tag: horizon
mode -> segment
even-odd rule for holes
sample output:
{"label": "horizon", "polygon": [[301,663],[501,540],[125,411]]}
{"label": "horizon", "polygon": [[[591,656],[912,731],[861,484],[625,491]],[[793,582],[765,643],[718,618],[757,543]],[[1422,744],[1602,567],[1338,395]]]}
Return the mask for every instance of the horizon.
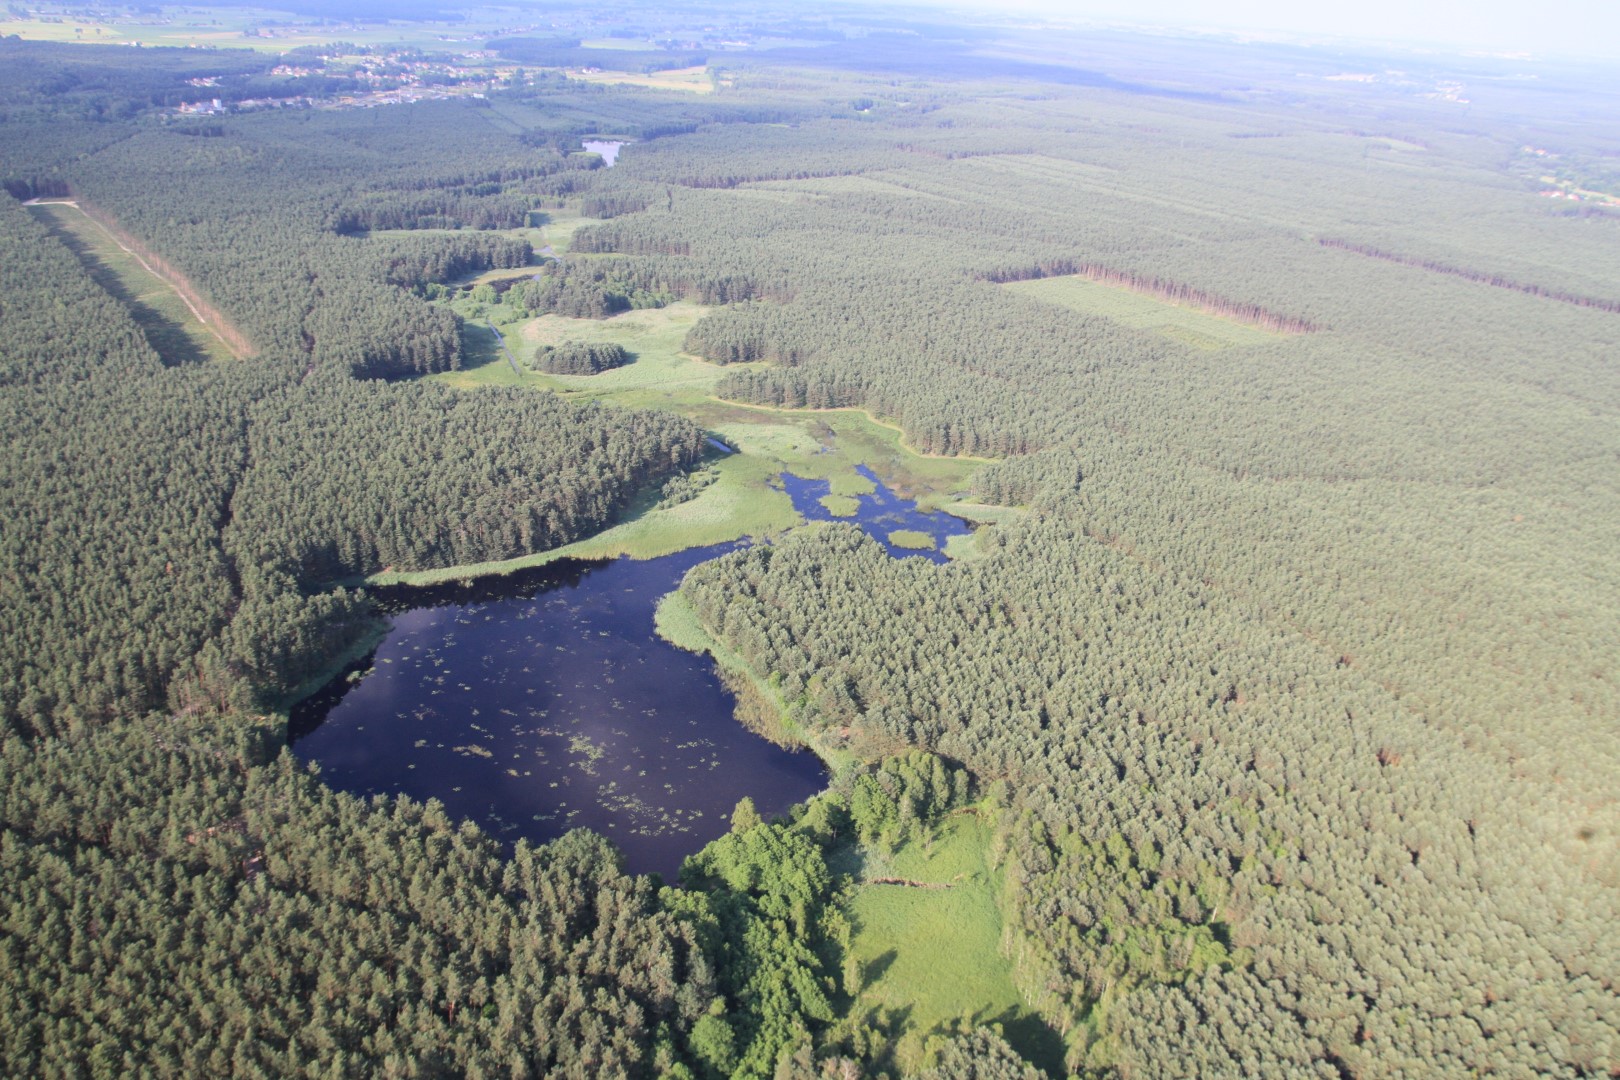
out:
{"label": "horizon", "polygon": [[[1240,0],[1217,9],[1199,0],[1144,0],[1125,8],[1112,0],[1095,0],[1078,5],[1067,0],[1013,0],[992,10],[998,15],[1025,14],[1080,23],[1194,34],[1235,35],[1260,42],[1299,45],[1335,45],[1543,60],[1620,60],[1620,8],[1590,0],[1571,0],[1554,20],[1543,10],[1517,5],[1466,5],[1459,0],[1421,0],[1416,5],[1395,0],[1372,0],[1352,7],[1304,8],[1274,0]],[[977,0],[897,0],[908,7],[988,12]]]}

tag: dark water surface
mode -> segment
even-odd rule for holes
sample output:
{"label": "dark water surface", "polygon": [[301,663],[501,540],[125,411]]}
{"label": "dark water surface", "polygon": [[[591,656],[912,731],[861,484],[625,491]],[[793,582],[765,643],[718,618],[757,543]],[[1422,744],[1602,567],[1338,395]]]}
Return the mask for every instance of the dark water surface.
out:
{"label": "dark water surface", "polygon": [[[830,482],[825,480],[808,480],[784,473],[781,479],[795,510],[809,520],[835,520],[856,524],[884,546],[890,555],[897,557],[921,556],[942,564],[948,561],[942,550],[948,537],[971,533],[971,527],[963,520],[942,512],[918,511],[914,502],[900,497],[883,484],[866,466],[860,465],[856,470],[877,487],[872,495],[858,496],[859,508],[853,517],[834,517],[819,500],[830,493]],[[936,551],[901,548],[889,543],[888,534],[898,530],[911,530],[927,534],[934,539]]]}
{"label": "dark water surface", "polygon": [[593,828],[620,846],[630,871],[674,874],[683,859],[726,831],[736,801],[748,795],[767,819],[824,788],[824,767],[811,753],[786,751],[745,730],[733,717],[734,699],[719,683],[710,659],[676,649],[653,634],[653,610],[690,567],[730,549],[729,544],[645,561],[561,562],[487,583],[376,591],[393,613],[393,630],[370,658],[293,711],[292,748],[301,758],[319,762],[325,783],[358,794],[387,793],[439,799],[453,817],[469,817],[501,840],[548,841],[575,827]]}

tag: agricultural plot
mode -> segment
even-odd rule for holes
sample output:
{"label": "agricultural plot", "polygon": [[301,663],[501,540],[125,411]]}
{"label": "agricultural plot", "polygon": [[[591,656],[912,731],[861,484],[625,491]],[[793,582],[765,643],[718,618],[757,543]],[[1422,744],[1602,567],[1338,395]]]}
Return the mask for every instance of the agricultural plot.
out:
{"label": "agricultural plot", "polygon": [[943,196],[909,187],[899,183],[868,175],[845,175],[783,181],[764,181],[733,189],[739,193],[786,192],[824,196],[855,195],[870,195],[924,199],[934,201],[952,201]]}
{"label": "agricultural plot", "polygon": [[289,19],[289,13],[270,4],[260,8],[196,6],[183,9],[133,6],[97,8],[82,6],[50,15],[43,5],[30,5],[26,16],[0,17],[0,36],[14,34],[27,40],[181,47],[249,48],[268,53],[281,53],[301,46],[326,44],[338,40],[364,46],[389,45],[414,46],[425,50],[472,49],[506,24],[498,12],[473,10],[468,18],[447,21],[398,19],[340,23],[328,19]]}
{"label": "agricultural plot", "polygon": [[567,73],[569,78],[592,83],[624,85],[657,90],[669,90],[705,94],[712,93],[716,86],[703,65],[694,67],[647,73],[637,73],[606,70],[572,70]]}

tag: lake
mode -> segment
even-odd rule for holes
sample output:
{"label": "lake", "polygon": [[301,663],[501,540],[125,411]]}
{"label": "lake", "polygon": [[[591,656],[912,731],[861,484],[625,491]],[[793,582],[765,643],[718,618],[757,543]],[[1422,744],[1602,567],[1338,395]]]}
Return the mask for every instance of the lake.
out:
{"label": "lake", "polygon": [[748,795],[767,819],[823,790],[826,777],[821,761],[807,751],[787,751],[744,729],[733,716],[734,698],[719,682],[710,659],[680,650],[654,635],[653,610],[690,567],[732,549],[726,544],[645,561],[559,562],[520,574],[434,588],[373,590],[391,614],[392,630],[371,656],[294,710],[290,734],[296,755],[319,764],[324,783],[353,793],[438,798],[452,817],[469,817],[498,839],[540,842],[586,826],[616,842],[631,872],[659,872],[672,881],[683,859],[726,831],[737,801]]}
{"label": "lake", "polygon": [[[683,859],[727,831],[735,803],[748,796],[767,820],[824,788],[825,768],[811,752],[785,750],[746,730],[734,717],[735,698],[721,685],[710,658],[679,650],[654,634],[655,606],[693,566],[736,548],[731,544],[690,550],[651,560],[560,561],[516,574],[419,589],[392,587],[371,590],[393,627],[374,652],[292,711],[290,737],[294,754],[319,765],[324,783],[352,793],[437,798],[453,818],[470,818],[499,840],[543,842],[585,826],[615,841],[632,872],[659,872],[672,881]],[[806,519],[851,521],[875,537],[892,555],[946,561],[941,551],[900,548],[887,539],[896,529],[924,533],[937,547],[970,527],[950,514],[920,512],[860,466],[876,491],[856,499],[856,514],[836,519],[820,502],[830,484],[784,474],[780,480]]]}

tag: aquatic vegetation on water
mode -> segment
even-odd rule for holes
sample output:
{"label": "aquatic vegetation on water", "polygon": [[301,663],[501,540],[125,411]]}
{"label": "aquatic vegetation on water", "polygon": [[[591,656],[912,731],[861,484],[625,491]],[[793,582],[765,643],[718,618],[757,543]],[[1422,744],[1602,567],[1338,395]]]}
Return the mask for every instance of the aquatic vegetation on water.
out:
{"label": "aquatic vegetation on water", "polygon": [[692,551],[651,561],[566,566],[502,583],[508,596],[470,596],[461,584],[396,600],[393,631],[365,664],[373,673],[359,680],[340,679],[294,723],[295,753],[320,761],[326,782],[362,794],[400,794],[441,800],[452,815],[470,817],[499,838],[545,840],[583,824],[608,835],[624,850],[629,868],[673,873],[682,859],[725,830],[732,806],[747,794],[769,815],[817,792],[824,782],[819,762],[806,754],[790,754],[746,731],[732,716],[733,702],[705,658],[678,650],[652,635],[652,609],[692,564],[719,552]]}

